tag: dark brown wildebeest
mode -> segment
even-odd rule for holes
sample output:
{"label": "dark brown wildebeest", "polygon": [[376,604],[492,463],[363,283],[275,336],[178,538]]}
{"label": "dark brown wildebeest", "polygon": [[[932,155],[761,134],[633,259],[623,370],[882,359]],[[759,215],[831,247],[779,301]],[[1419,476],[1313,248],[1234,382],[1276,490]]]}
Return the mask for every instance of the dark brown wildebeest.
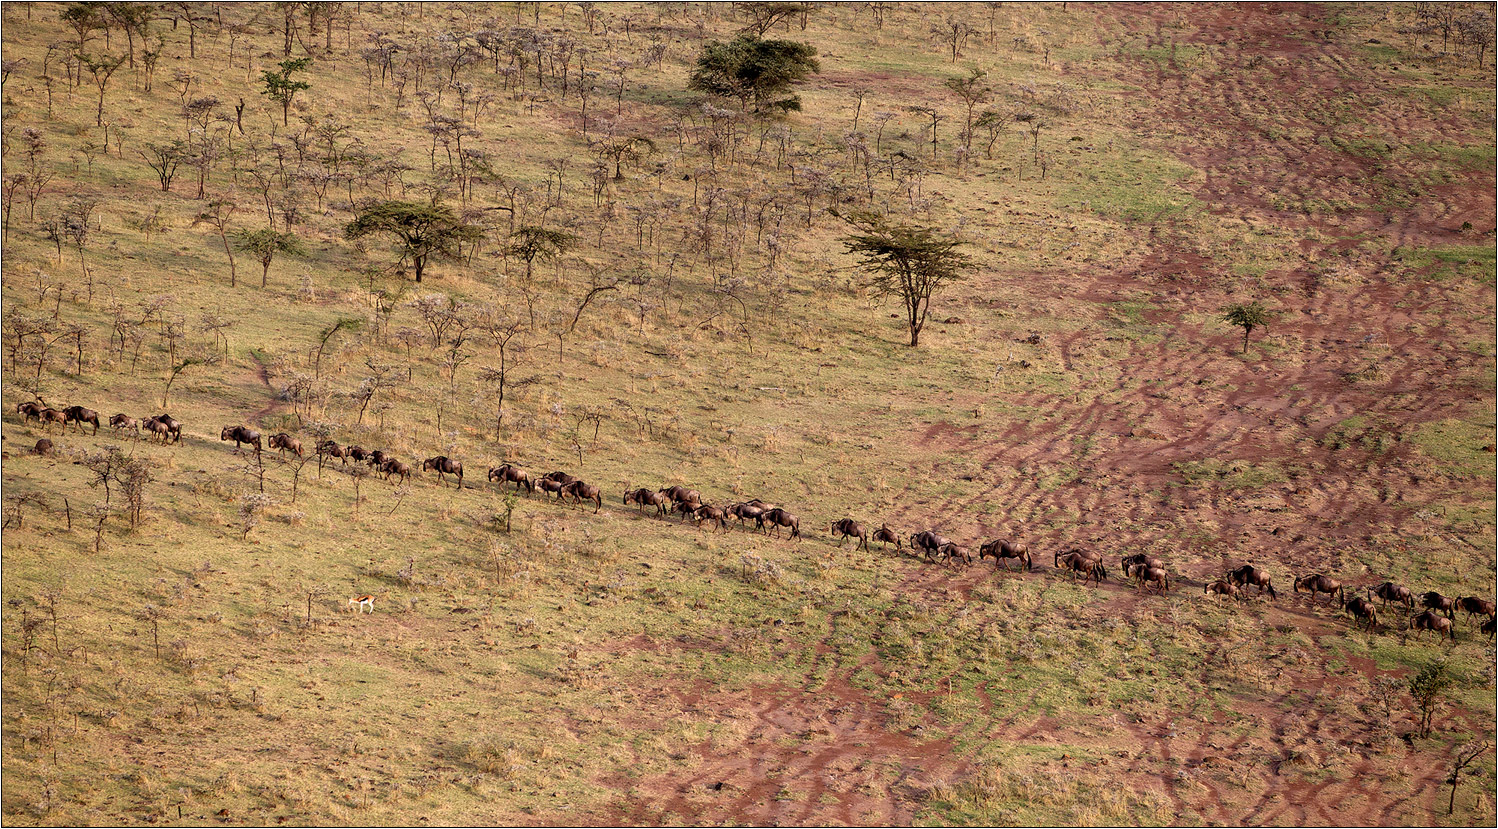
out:
{"label": "dark brown wildebeest", "polygon": [[454,461],[445,456],[437,456],[423,461],[422,471],[436,470],[438,474],[440,484],[445,485],[444,473],[456,475],[457,479],[457,488],[461,491],[464,473],[463,466],[460,462]]}
{"label": "dark brown wildebeest", "polygon": [[342,465],[346,466],[351,455],[351,450],[356,447],[341,446],[331,439],[324,439],[316,445],[320,466],[327,457],[335,457],[340,459]]}
{"label": "dark brown wildebeest", "polygon": [[844,518],[832,524],[829,531],[830,534],[840,535],[839,540],[839,547],[848,537],[854,537],[860,540],[855,549],[868,549],[868,536],[866,532],[857,522],[850,518]]}
{"label": "dark brown wildebeest", "polygon": [[560,499],[563,487],[579,479],[565,472],[553,471],[542,477],[537,484],[543,492],[555,494]]}
{"label": "dark brown wildebeest", "polygon": [[769,525],[773,527],[777,536],[781,527],[789,527],[791,531],[790,537],[800,541],[801,537],[799,531],[799,521],[798,517],[781,508],[777,507],[765,511],[757,519],[760,523]]}
{"label": "dark brown wildebeest", "polygon": [[1371,633],[1377,625],[1376,611],[1371,601],[1363,597],[1357,597],[1344,603],[1343,609],[1355,619],[1366,619],[1368,623],[1368,629]]}
{"label": "dark brown wildebeest", "polygon": [[726,522],[728,514],[726,509],[709,505],[700,505],[692,512],[700,532],[703,521],[713,521],[717,523],[719,529],[724,532],[728,530]]}
{"label": "dark brown wildebeest", "polygon": [[1240,587],[1251,585],[1258,587],[1260,596],[1266,589],[1272,599],[1278,598],[1272,584],[1272,578],[1267,572],[1251,565],[1245,564],[1227,574],[1227,580],[1234,585]]}
{"label": "dark brown wildebeest", "polygon": [[932,557],[943,545],[951,543],[949,539],[933,531],[927,530],[912,535],[908,540],[914,550],[920,550],[923,557]]}
{"label": "dark brown wildebeest", "polygon": [[1303,577],[1299,577],[1294,580],[1294,592],[1298,593],[1303,589],[1310,592],[1314,604],[1319,593],[1327,593],[1330,597],[1334,595],[1339,603],[1345,599],[1345,590],[1340,581],[1321,574],[1313,574]]}
{"label": "dark brown wildebeest", "polygon": [[1491,617],[1495,615],[1495,606],[1493,602],[1474,596],[1459,598],[1455,604],[1457,609],[1464,611],[1470,617],[1479,615]]}
{"label": "dark brown wildebeest", "polygon": [[601,490],[598,486],[588,484],[581,480],[575,479],[563,485],[558,494],[559,501],[564,495],[572,495],[580,503],[586,500],[594,500],[596,504],[595,515],[601,508]]}
{"label": "dark brown wildebeest", "polygon": [[639,488],[624,494],[623,499],[624,504],[636,503],[642,513],[645,506],[652,506],[656,507],[659,515],[666,515],[665,503],[667,499],[663,494],[644,488]]}
{"label": "dark brown wildebeest", "polygon": [[357,445],[351,445],[346,448],[349,457],[358,462],[368,462],[370,458],[370,453],[362,447]]}
{"label": "dark brown wildebeest", "polygon": [[1077,555],[1090,560],[1100,563],[1102,559],[1101,554],[1094,551],[1088,551],[1076,547],[1055,553],[1053,557],[1053,567],[1060,567],[1060,560],[1067,555]]}
{"label": "dark brown wildebeest", "polygon": [[17,405],[16,412],[23,417],[23,424],[28,422],[33,419],[39,419],[40,413],[44,410],[49,408],[38,402],[25,402]]}
{"label": "dark brown wildebeest", "polygon": [[980,546],[979,561],[988,556],[995,557],[996,570],[1002,563],[1007,571],[1007,559],[1014,558],[1019,559],[1023,564],[1026,571],[1032,570],[1032,561],[1027,545],[1016,545],[1002,539],[997,539]]}
{"label": "dark brown wildebeest", "polygon": [[171,443],[180,443],[182,428],[182,424],[168,414],[164,414],[149,417],[143,424],[151,431],[157,431],[149,429],[149,422],[153,421],[165,428],[161,432],[165,443],[169,438]]}
{"label": "dark brown wildebeest", "polygon": [[233,440],[236,444],[236,453],[240,448],[241,444],[247,444],[253,446],[258,454],[262,451],[262,440],[259,432],[244,426],[225,426],[221,431],[221,441]]}
{"label": "dark brown wildebeest", "polygon": [[971,552],[953,542],[949,541],[936,549],[936,554],[944,559],[944,564],[949,566],[959,559],[969,567],[974,561]]}
{"label": "dark brown wildebeest", "polygon": [[1495,633],[1498,633],[1498,617],[1489,617],[1489,619],[1485,622],[1481,628],[1481,632],[1485,633],[1492,642],[1495,637]]}
{"label": "dark brown wildebeest", "polygon": [[1144,553],[1140,553],[1121,558],[1121,569],[1127,577],[1132,578],[1135,569],[1165,569],[1165,563],[1161,560]]}
{"label": "dark brown wildebeest", "polygon": [[388,481],[394,475],[399,475],[401,483],[405,483],[408,479],[412,471],[410,465],[391,457],[387,457],[379,466],[379,470]]}
{"label": "dark brown wildebeest", "polygon": [[1456,602],[1454,598],[1445,597],[1437,591],[1430,591],[1422,595],[1422,606],[1430,610],[1440,611],[1445,613],[1447,617],[1454,620],[1454,611]]}
{"label": "dark brown wildebeest", "polygon": [[1240,592],[1239,588],[1235,585],[1225,580],[1219,580],[1204,587],[1204,595],[1212,594],[1215,595],[1225,595],[1235,599],[1239,598]]}
{"label": "dark brown wildebeest", "polygon": [[382,468],[386,460],[393,459],[393,456],[387,454],[381,450],[377,449],[368,453],[367,458],[367,462],[373,467],[377,469]]}
{"label": "dark brown wildebeest", "polygon": [[1107,578],[1106,569],[1100,560],[1090,558],[1078,551],[1073,551],[1061,555],[1056,559],[1062,569],[1069,571],[1074,582],[1080,572],[1084,577],[1084,581],[1090,579],[1100,585],[1102,580]]}
{"label": "dark brown wildebeest", "polygon": [[754,503],[745,502],[731,505],[728,511],[730,515],[737,518],[741,528],[746,520],[755,520],[757,529],[763,529],[763,524],[760,520],[760,516],[765,512],[764,508]]}
{"label": "dark brown wildebeest", "polygon": [[1414,599],[1410,591],[1406,588],[1390,581],[1386,581],[1373,590],[1373,595],[1382,600],[1382,606],[1386,608],[1390,601],[1405,605],[1407,610],[1413,611]]}
{"label": "dark brown wildebeest", "polygon": [[98,413],[85,407],[76,405],[64,408],[65,423],[76,423],[81,433],[82,424],[88,423],[93,426],[92,434],[97,434],[100,424]]}
{"label": "dark brown wildebeest", "polygon": [[288,450],[298,457],[303,456],[303,448],[300,440],[286,433],[282,432],[273,436],[267,441],[267,445],[271,448],[279,450],[279,453],[283,455]]}
{"label": "dark brown wildebeest", "polygon": [[1133,567],[1133,574],[1138,580],[1138,588],[1145,589],[1150,582],[1158,585],[1162,595],[1169,590],[1169,582],[1168,571],[1162,568],[1150,567],[1136,563]]}
{"label": "dark brown wildebeest", "polygon": [[884,549],[887,543],[895,543],[898,550],[902,548],[902,541],[896,532],[883,523],[881,526],[873,535],[873,539],[881,542],[881,549]]}
{"label": "dark brown wildebeest", "polygon": [[1454,643],[1455,631],[1451,619],[1442,617],[1430,610],[1426,610],[1410,619],[1407,629],[1416,631],[1417,638],[1424,630],[1436,631],[1440,637],[1449,637]]}
{"label": "dark brown wildebeest", "polygon": [[38,418],[44,430],[49,424],[56,423],[64,430],[67,422],[67,416],[64,411],[47,408],[43,408],[38,414]]}
{"label": "dark brown wildebeest", "polygon": [[117,413],[110,418],[110,424],[113,429],[130,429],[138,434],[140,430],[139,422],[123,413]]}
{"label": "dark brown wildebeest", "polygon": [[161,437],[163,444],[166,443],[171,433],[171,430],[169,425],[155,417],[148,417],[141,423],[144,430],[150,434]]}
{"label": "dark brown wildebeest", "polygon": [[699,491],[680,486],[673,486],[658,490],[659,493],[670,499],[674,504],[687,503],[698,505],[702,503],[701,496]]}
{"label": "dark brown wildebeest", "polygon": [[52,456],[55,450],[55,447],[52,441],[46,438],[40,438],[35,445],[33,451],[36,455],[43,456]]}
{"label": "dark brown wildebeest", "polygon": [[502,485],[507,482],[515,484],[517,493],[524,486],[528,492],[534,493],[536,485],[527,472],[511,464],[507,463],[497,468],[490,468],[488,474],[488,481],[499,481]]}

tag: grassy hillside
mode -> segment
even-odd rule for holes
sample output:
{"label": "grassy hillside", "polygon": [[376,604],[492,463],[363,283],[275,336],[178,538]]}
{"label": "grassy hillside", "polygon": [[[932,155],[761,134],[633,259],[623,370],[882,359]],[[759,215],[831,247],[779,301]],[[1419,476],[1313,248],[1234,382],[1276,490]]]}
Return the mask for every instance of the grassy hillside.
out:
{"label": "grassy hillside", "polygon": [[[1291,588],[1294,577],[1322,571],[1358,594],[1382,582],[1485,599],[1494,595],[1494,72],[1470,42],[1489,7],[1454,5],[1103,6],[1068,4],[819,5],[770,25],[765,36],[814,44],[821,69],[799,88],[801,111],[763,118],[687,90],[697,54],[771,10],[754,4],[176,4],[141,23],[126,5],[4,4],[4,340],[3,817],[21,824],[205,823],[1488,824],[1494,820],[1494,650],[1474,620],[1457,613],[1455,643],[1411,635],[1395,606],[1372,633]],[[979,265],[967,281],[938,295],[919,348],[846,251],[836,211],[871,210],[958,237]],[[345,238],[356,212],[380,200],[441,201],[486,237],[428,268],[421,283],[388,240]],[[439,454],[464,462],[463,490],[418,473],[405,484],[219,440],[224,426],[381,448],[414,465]],[[933,528],[971,549],[1000,536],[1029,544],[1032,572],[938,566],[904,551],[837,544],[827,526],[843,516],[909,534]],[[625,490],[681,484],[715,505],[759,497],[798,514],[803,540],[662,519],[620,503]],[[168,411],[185,425],[180,444],[24,421],[16,406],[32,400],[141,417]],[[562,469],[603,488],[601,509],[501,490],[484,473],[508,460],[538,475]],[[138,526],[94,472],[115,450],[149,472]],[[1244,562],[1268,569],[1279,596],[1215,602],[1201,588]],[[1421,737],[1408,680],[1435,658],[1456,678]],[[227,255],[213,212],[229,235],[271,228],[298,240],[265,270],[249,251]],[[1135,551],[1166,559],[1174,590],[1141,594],[1115,566]],[[285,119],[261,78],[289,56],[313,61]],[[1111,578],[1084,586],[1053,567],[1055,553],[1079,547],[1104,554]],[[509,246],[525,226],[570,233],[568,251],[528,264]],[[1247,344],[1220,310],[1251,299],[1276,312]],[[969,142],[964,102],[946,84],[986,72]],[[1489,740],[1468,769],[1447,816],[1451,764]],[[372,615],[346,612],[359,594],[375,596]]]}

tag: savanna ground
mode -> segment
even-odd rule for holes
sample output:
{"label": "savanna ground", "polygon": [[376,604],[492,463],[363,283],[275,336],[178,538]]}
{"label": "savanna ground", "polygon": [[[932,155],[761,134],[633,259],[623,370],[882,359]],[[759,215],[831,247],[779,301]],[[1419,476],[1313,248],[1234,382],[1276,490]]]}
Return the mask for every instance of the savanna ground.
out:
{"label": "savanna ground", "polygon": [[[1493,752],[1471,764],[1447,816],[1453,758],[1494,733],[1494,651],[1460,614],[1455,644],[1408,638],[1393,608],[1373,634],[1289,589],[1293,575],[1321,570],[1359,589],[1390,579],[1423,593],[1494,595],[1494,77],[1490,62],[1428,25],[1492,7],[1388,5],[822,4],[769,30],[817,46],[822,69],[801,88],[802,112],[763,122],[684,89],[702,44],[734,35],[751,13],[725,5],[168,4],[149,31],[69,27],[58,3],[4,4],[4,172],[46,175],[16,183],[4,253],[3,819],[10,824],[188,823],[1487,824],[1495,821]],[[962,235],[981,267],[939,298],[919,349],[850,268],[830,206],[875,209]],[[489,240],[413,284],[383,243],[350,244],[341,233],[359,201],[436,193],[488,228]],[[262,469],[217,436],[225,424],[382,447],[411,462],[442,453],[466,462],[462,492],[419,474],[405,487],[264,453]],[[1038,553],[1033,573],[941,568],[896,551],[833,546],[825,527],[844,515],[910,532],[933,527],[968,545],[1006,534]],[[625,488],[693,485],[712,503],[758,496],[799,513],[805,540],[703,532],[620,505]],[[1072,545],[1165,557],[1177,583],[1167,596],[1069,583],[1049,555]],[[33,398],[140,416],[168,410],[186,425],[180,446],[22,423],[14,407]],[[604,485],[601,511],[503,494],[482,473],[503,459]],[[305,250],[277,255],[262,289],[258,263],[239,253],[235,288],[219,235],[198,217],[215,198],[234,201],[230,230],[293,230]],[[152,477],[137,528],[81,462],[111,446],[148,462]],[[963,107],[942,81],[985,69],[997,126],[962,148]],[[1460,678],[1420,738],[1406,680],[1437,656]],[[1214,603],[1200,587],[1243,561],[1270,569],[1280,598]],[[528,275],[503,238],[523,224],[573,232],[574,248]],[[289,49],[315,59],[287,124],[258,85]],[[1279,312],[1246,351],[1218,309],[1250,298]],[[167,191],[142,153],[180,139],[189,153]],[[104,83],[69,59],[81,38],[89,56],[137,54]],[[605,146],[639,135],[655,150],[614,170]],[[376,595],[374,614],[339,613],[360,592]],[[59,444],[51,458],[29,453],[43,435]],[[952,23],[972,27],[952,57]]]}

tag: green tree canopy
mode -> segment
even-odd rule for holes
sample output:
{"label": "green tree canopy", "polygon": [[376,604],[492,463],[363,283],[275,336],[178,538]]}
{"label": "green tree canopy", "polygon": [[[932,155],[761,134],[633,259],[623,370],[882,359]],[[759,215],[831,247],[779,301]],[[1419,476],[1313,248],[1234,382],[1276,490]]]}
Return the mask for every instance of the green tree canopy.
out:
{"label": "green tree canopy", "polygon": [[256,230],[242,230],[233,234],[235,248],[255,256],[262,265],[262,288],[266,287],[268,280],[268,270],[276,254],[282,252],[294,255],[302,255],[306,252],[293,232],[278,232],[268,228]]}
{"label": "green tree canopy", "polygon": [[707,44],[700,56],[688,82],[688,88],[717,96],[737,98],[743,110],[748,110],[751,102],[757,112],[773,106],[784,110],[800,110],[799,97],[794,95],[771,102],[772,97],[788,94],[794,85],[820,69],[815,48],[808,44],[781,40],[763,40],[753,34],[745,34],[727,43],[715,41]]}
{"label": "green tree canopy", "polygon": [[945,285],[962,279],[976,266],[972,259],[956,249],[965,243],[931,228],[892,223],[883,215],[867,212],[856,212],[842,217],[859,232],[841,238],[850,253],[861,257],[860,265],[871,273],[870,285],[881,295],[898,295],[904,304],[913,347],[917,346],[928,314],[931,296]]}
{"label": "green tree canopy", "polygon": [[1228,306],[1222,310],[1221,319],[1229,324],[1242,327],[1244,331],[1243,353],[1246,353],[1251,332],[1255,327],[1267,327],[1268,323],[1274,318],[1274,313],[1268,309],[1260,302],[1256,300],[1248,303],[1239,303]]}
{"label": "green tree canopy", "polygon": [[482,229],[463,223],[451,208],[442,205],[399,201],[383,201],[364,207],[345,228],[345,237],[354,240],[373,234],[384,234],[394,237],[402,246],[402,260],[409,259],[414,269],[416,282],[420,283],[428,261],[434,257],[458,258],[461,243],[478,241],[485,237]]}
{"label": "green tree canopy", "polygon": [[555,259],[573,247],[577,240],[576,236],[570,233],[536,226],[520,226],[511,235],[512,243],[506,247],[505,252],[509,255],[519,256],[526,264],[526,280],[531,279],[533,260],[549,261]]}
{"label": "green tree canopy", "polygon": [[265,87],[261,92],[283,106],[283,125],[289,123],[289,108],[297,92],[311,88],[307,82],[290,78],[292,73],[306,71],[313,60],[308,57],[283,60],[279,65],[279,71],[263,70],[262,81]]}

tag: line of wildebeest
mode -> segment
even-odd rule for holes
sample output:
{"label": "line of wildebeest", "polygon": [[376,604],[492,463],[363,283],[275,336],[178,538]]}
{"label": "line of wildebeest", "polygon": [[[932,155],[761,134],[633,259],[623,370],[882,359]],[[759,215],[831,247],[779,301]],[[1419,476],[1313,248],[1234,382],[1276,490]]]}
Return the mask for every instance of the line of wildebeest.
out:
{"label": "line of wildebeest", "polygon": [[[1310,592],[1313,604],[1322,592],[1335,599],[1352,618],[1366,622],[1370,632],[1379,624],[1373,598],[1404,606],[1410,616],[1403,630],[1434,631],[1438,636],[1455,640],[1454,612],[1460,609],[1471,617],[1486,616],[1481,631],[1493,639],[1498,623],[1494,602],[1474,596],[1451,598],[1431,590],[1418,598],[1425,611],[1415,614],[1416,596],[1406,587],[1387,581],[1349,600],[1342,581],[1320,574],[1294,578],[1294,592]],[[705,522],[714,522],[720,531],[727,532],[729,519],[736,519],[740,527],[753,520],[755,531],[780,533],[782,527],[790,529],[789,538],[801,539],[798,516],[756,498],[722,507],[705,504],[699,491],[678,485],[655,490],[640,488],[624,493],[623,504],[656,508],[658,515],[693,519],[700,530]],[[928,530],[908,536],[909,546],[930,563],[971,565],[989,557],[1007,570],[1009,558],[1031,571],[1033,563],[1028,546],[1000,538],[980,545],[978,555],[939,534]],[[578,503],[594,501],[596,514],[602,506],[602,489],[558,470],[537,478],[512,463],[488,469],[488,481],[555,495],[559,502],[570,496]],[[403,484],[413,472],[411,465],[384,452],[324,439],[314,446],[320,468],[330,459],[367,463],[387,480],[398,478]],[[1248,585],[1277,599],[1270,574],[1247,563],[1204,587],[1204,594],[1241,599]],[[96,435],[100,426],[99,413],[79,405],[55,410],[39,403],[22,403],[16,407],[24,423],[36,418],[44,429],[53,422],[62,426],[91,424]],[[1124,576],[1141,590],[1157,589],[1162,594],[1170,589],[1170,575],[1163,560],[1141,552],[1121,559]],[[1072,577],[1101,584],[1109,575],[1100,553],[1074,548],[1053,554],[1053,566]],[[305,454],[301,440],[282,431],[262,443],[261,433],[246,426],[224,426],[220,441],[235,441],[236,450],[251,445],[259,455],[263,445],[301,457]],[[136,419],[119,412],[108,420],[114,429],[143,431],[165,443],[180,443],[182,424],[166,414]],[[828,531],[843,543],[850,538],[859,538],[859,549],[868,549],[870,539],[903,550],[902,536],[884,523],[872,534],[850,517],[832,523]],[[423,461],[421,471],[437,471],[440,484],[445,485],[445,475],[454,475],[461,490],[465,473],[462,463],[441,455]]]}

